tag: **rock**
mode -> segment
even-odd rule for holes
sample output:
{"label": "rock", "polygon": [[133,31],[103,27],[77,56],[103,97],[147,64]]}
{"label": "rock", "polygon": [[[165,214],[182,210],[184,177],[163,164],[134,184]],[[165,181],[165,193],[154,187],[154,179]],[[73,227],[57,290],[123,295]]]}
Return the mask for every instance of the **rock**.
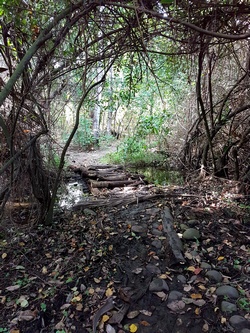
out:
{"label": "rock", "polygon": [[231,286],[225,285],[226,286],[221,286],[217,288],[215,293],[219,296],[226,296],[230,298],[235,298],[236,300],[239,296],[239,294],[237,290],[237,289]]}
{"label": "rock", "polygon": [[178,281],[179,281],[184,284],[186,284],[187,280],[185,276],[183,275],[178,275],[177,277]]}
{"label": "rock", "polygon": [[173,292],[172,290],[169,294],[168,301],[168,303],[170,303],[176,300],[181,300],[183,296],[183,294],[181,292],[173,290]]}
{"label": "rock", "polygon": [[147,227],[144,225],[134,225],[131,227],[131,231],[137,233],[146,233],[147,231]]}
{"label": "rock", "polygon": [[205,262],[201,262],[201,263],[200,267],[204,269],[211,269],[211,265]]}
{"label": "rock", "polygon": [[92,210],[88,208],[85,208],[83,211],[85,215],[90,216],[96,216],[97,215],[96,212],[95,212]]}
{"label": "rock", "polygon": [[225,312],[229,312],[230,313],[236,311],[237,311],[237,306],[234,304],[226,301],[222,301],[221,304],[221,311]]}
{"label": "rock", "polygon": [[159,240],[155,240],[151,243],[152,245],[153,246],[158,249],[161,249],[162,245],[162,242]]}
{"label": "rock", "polygon": [[182,236],[183,236],[184,239],[189,240],[195,240],[200,238],[200,233],[197,229],[193,228],[190,228],[188,229],[184,232]]}
{"label": "rock", "polygon": [[[233,315],[229,320],[230,323],[234,328],[239,330],[240,329],[250,329],[250,322],[246,319],[243,317],[239,315]],[[240,333],[242,333],[241,331]]]}
{"label": "rock", "polygon": [[152,264],[148,264],[146,267],[147,270],[151,273],[156,274],[160,274],[161,272],[161,270],[156,266]]}
{"label": "rock", "polygon": [[169,288],[167,284],[164,280],[159,278],[154,278],[156,279],[153,279],[149,286],[149,290],[152,291],[162,291],[164,290],[169,291]]}
{"label": "rock", "polygon": [[187,221],[187,224],[190,226],[194,226],[200,223],[199,222],[199,221],[195,219],[191,219]]}
{"label": "rock", "polygon": [[219,272],[215,270],[209,270],[206,274],[206,275],[209,279],[210,280],[216,282],[221,282],[223,278],[222,274]]}
{"label": "rock", "polygon": [[157,229],[154,229],[150,232],[154,235],[157,236],[161,236],[162,235],[162,231],[161,231]]}
{"label": "rock", "polygon": [[184,231],[190,228],[185,224],[180,224],[180,229]]}
{"label": "rock", "polygon": [[246,328],[245,328],[241,330],[240,333],[250,333],[250,329]]}

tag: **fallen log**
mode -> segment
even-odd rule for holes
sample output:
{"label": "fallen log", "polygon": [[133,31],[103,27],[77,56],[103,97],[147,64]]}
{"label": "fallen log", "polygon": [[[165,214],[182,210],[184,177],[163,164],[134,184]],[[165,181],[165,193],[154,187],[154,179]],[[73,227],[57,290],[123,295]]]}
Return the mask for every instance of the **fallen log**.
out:
{"label": "fallen log", "polygon": [[126,180],[108,181],[101,181],[89,180],[90,186],[94,188],[108,188],[123,187],[128,185],[132,185],[136,186],[142,184],[144,184],[144,182],[140,180]]}
{"label": "fallen log", "polygon": [[162,197],[161,195],[154,194],[152,195],[139,196],[133,195],[123,196],[125,195],[104,199],[100,199],[84,201],[79,202],[70,209],[74,211],[75,211],[83,209],[90,207],[101,207],[106,206],[113,207],[121,205],[126,205],[134,203],[137,203]]}
{"label": "fallen log", "polygon": [[171,249],[174,259],[171,264],[181,263],[185,263],[185,260],[182,253],[183,249],[183,245],[174,228],[173,222],[174,222],[172,215],[168,207],[165,207],[162,213],[162,221],[163,229],[168,239],[168,243]]}

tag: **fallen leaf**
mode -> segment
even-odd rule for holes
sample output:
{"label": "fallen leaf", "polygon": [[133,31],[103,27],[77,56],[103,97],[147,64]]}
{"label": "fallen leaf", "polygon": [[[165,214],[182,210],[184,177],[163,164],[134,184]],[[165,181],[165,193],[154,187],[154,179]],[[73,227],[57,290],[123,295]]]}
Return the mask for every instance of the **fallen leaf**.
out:
{"label": "fallen leaf", "polygon": [[186,269],[189,271],[190,271],[194,272],[196,268],[194,266],[190,266]]}
{"label": "fallen leaf", "polygon": [[5,259],[7,257],[7,253],[3,253],[2,255],[2,259]]}
{"label": "fallen leaf", "polygon": [[209,325],[206,323],[205,323],[202,328],[203,333],[204,332],[208,332],[209,330]]}
{"label": "fallen leaf", "polygon": [[201,290],[206,290],[206,287],[205,286],[200,284],[199,286],[198,284],[198,288]]}
{"label": "fallen leaf", "polygon": [[178,300],[171,302],[167,304],[167,307],[171,310],[175,312],[179,312],[179,311],[184,309],[185,307],[185,303],[181,300],[178,301]]}
{"label": "fallen leaf", "polygon": [[225,260],[224,259],[225,257],[224,256],[220,256],[216,259],[219,261]]}
{"label": "fallen leaf", "polygon": [[152,312],[151,312],[147,310],[140,310],[140,314],[141,313],[147,316],[152,316]]}
{"label": "fallen leaf", "polygon": [[137,331],[138,329],[137,325],[133,324],[132,323],[129,327],[130,332],[133,333]]}
{"label": "fallen leaf", "polygon": [[198,267],[194,270],[194,274],[197,275],[203,270],[202,268]]}
{"label": "fallen leaf", "polygon": [[89,288],[88,291],[89,294],[92,295],[96,292],[95,291],[93,288]]}
{"label": "fallen leaf", "polygon": [[7,287],[6,286],[6,290],[10,291],[14,291],[19,289],[20,287],[20,285],[15,285]]}
{"label": "fallen leaf", "polygon": [[84,304],[81,303],[77,304],[76,309],[78,311],[82,311],[83,307],[83,305]]}
{"label": "fallen leaf", "polygon": [[199,315],[201,311],[200,312],[200,308],[196,308],[195,310],[195,314],[198,315]]}
{"label": "fallen leaf", "polygon": [[47,274],[47,272],[48,272],[46,267],[44,266],[43,265],[42,272],[43,274]]}
{"label": "fallen leaf", "polygon": [[162,302],[163,301],[167,300],[168,297],[166,293],[165,295],[165,293],[161,291],[162,292],[154,292],[154,294],[156,294],[160,299],[161,297]]}
{"label": "fallen leaf", "polygon": [[184,286],[184,291],[189,292],[192,288],[193,287],[189,284]]}
{"label": "fallen leaf", "polygon": [[146,327],[151,325],[149,324],[151,323],[147,323],[149,322],[143,320],[144,321],[140,321],[140,324]]}
{"label": "fallen leaf", "polygon": [[141,273],[143,269],[138,267],[139,268],[137,268],[131,271],[133,272],[133,273],[137,275]]}
{"label": "fallen leaf", "polygon": [[132,311],[127,314],[127,318],[132,319],[136,317],[140,314],[140,311],[136,310],[134,311]]}
{"label": "fallen leaf", "polygon": [[197,299],[199,300],[193,300],[193,304],[200,307],[204,305],[205,303],[206,305],[206,301],[202,299]]}
{"label": "fallen leaf", "polygon": [[26,311],[20,311],[19,313],[18,320],[21,321],[28,321],[32,320],[36,317],[37,313],[34,311],[28,310],[24,310]]}
{"label": "fallen leaf", "polygon": [[105,294],[108,298],[109,297],[113,295],[113,290],[111,288],[107,288]]}
{"label": "fallen leaf", "polygon": [[192,299],[200,299],[203,297],[201,296],[203,295],[194,293],[190,295]]}
{"label": "fallen leaf", "polygon": [[24,308],[28,306],[29,305],[28,300],[25,299],[21,301],[20,306]]}
{"label": "fallen leaf", "polygon": [[110,318],[108,315],[104,314],[102,317],[102,322],[104,322],[104,323],[108,321]]}
{"label": "fallen leaf", "polygon": [[55,326],[55,329],[58,330],[63,330],[65,326],[64,322],[63,321],[59,321]]}
{"label": "fallen leaf", "polygon": [[60,307],[60,310],[64,310],[69,308],[71,305],[70,303],[66,303]]}
{"label": "fallen leaf", "polygon": [[107,324],[106,329],[106,333],[116,333],[116,330],[109,324]]}

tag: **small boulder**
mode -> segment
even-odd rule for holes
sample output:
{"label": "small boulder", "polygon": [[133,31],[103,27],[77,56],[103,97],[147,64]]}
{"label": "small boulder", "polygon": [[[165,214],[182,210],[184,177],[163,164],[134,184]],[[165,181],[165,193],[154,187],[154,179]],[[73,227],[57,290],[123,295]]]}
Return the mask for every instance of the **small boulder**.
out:
{"label": "small boulder", "polygon": [[216,294],[219,296],[226,296],[230,298],[237,299],[239,297],[239,293],[237,289],[233,287],[228,285],[223,285],[225,286],[221,286],[216,289]]}
{"label": "small boulder", "polygon": [[221,304],[221,311],[231,313],[237,311],[237,306],[234,304],[226,301],[222,301]]}
{"label": "small boulder", "polygon": [[219,272],[215,270],[210,270],[206,273],[206,277],[207,276],[209,280],[216,282],[221,282],[223,278],[222,274]]}
{"label": "small boulder", "polygon": [[164,280],[159,278],[154,278],[156,279],[153,279],[149,286],[149,290],[155,292],[161,291],[166,290],[164,291],[169,291],[169,288],[167,284]]}
{"label": "small boulder", "polygon": [[190,228],[188,229],[184,232],[182,236],[183,236],[184,239],[189,240],[195,240],[200,238],[200,234],[199,230],[198,230],[194,228]]}

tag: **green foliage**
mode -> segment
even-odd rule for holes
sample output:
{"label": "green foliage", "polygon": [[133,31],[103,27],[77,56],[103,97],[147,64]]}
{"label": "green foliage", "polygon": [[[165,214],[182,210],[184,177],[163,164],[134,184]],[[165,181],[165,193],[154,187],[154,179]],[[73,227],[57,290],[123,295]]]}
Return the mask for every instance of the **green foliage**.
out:
{"label": "green foliage", "polygon": [[136,133],[141,137],[145,137],[149,135],[158,135],[161,133],[162,129],[164,129],[164,133],[166,136],[169,132],[169,128],[164,128],[164,123],[166,119],[169,115],[162,114],[160,113],[161,114],[151,115],[142,115],[142,116],[139,121],[138,125],[136,129]]}
{"label": "green foliage", "polygon": [[95,140],[95,139],[92,133],[92,121],[91,119],[86,117],[82,117],[80,120],[78,129],[73,140],[73,143],[83,148],[87,148],[94,144]]}
{"label": "green foliage", "polygon": [[46,304],[47,303],[41,303],[40,305],[41,311],[46,312],[47,307]]}
{"label": "green foliage", "polygon": [[0,332],[3,332],[8,333],[9,332],[7,328],[0,327]]}
{"label": "green foliage", "polygon": [[238,299],[237,303],[239,307],[243,310],[247,311],[248,313],[250,310],[250,302],[248,298],[244,297],[239,299]]}
{"label": "green foliage", "polygon": [[151,147],[147,145],[145,139],[138,138],[137,136],[133,136],[124,140],[118,148],[116,153],[109,154],[107,157],[107,161],[114,163],[118,163],[134,165],[144,165],[159,164],[164,162],[164,158],[163,156],[150,151]]}

